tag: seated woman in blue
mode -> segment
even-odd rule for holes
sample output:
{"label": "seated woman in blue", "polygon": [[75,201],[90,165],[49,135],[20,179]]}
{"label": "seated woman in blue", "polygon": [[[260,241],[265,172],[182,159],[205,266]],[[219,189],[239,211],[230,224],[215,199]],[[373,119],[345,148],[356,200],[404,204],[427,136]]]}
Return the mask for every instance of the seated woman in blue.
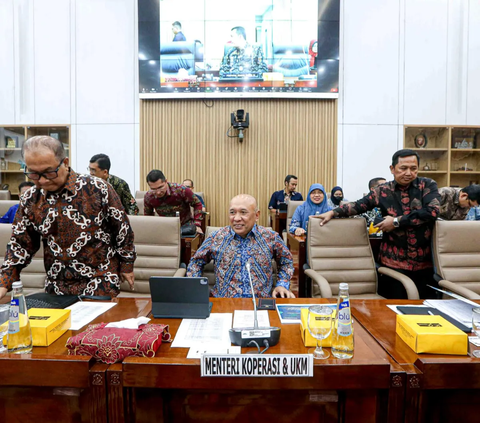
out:
{"label": "seated woman in blue", "polygon": [[332,208],[328,205],[326,193],[324,187],[320,184],[314,184],[310,187],[306,202],[297,207],[295,211],[290,225],[289,232],[298,236],[306,233],[309,216],[320,214],[331,210]]}

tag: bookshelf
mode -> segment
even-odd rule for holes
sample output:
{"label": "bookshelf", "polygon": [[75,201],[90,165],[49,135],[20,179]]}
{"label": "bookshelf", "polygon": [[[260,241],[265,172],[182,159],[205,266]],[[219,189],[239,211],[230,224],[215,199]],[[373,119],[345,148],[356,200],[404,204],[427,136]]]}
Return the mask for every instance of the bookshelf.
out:
{"label": "bookshelf", "polygon": [[427,177],[435,180],[439,187],[449,186],[464,187],[471,184],[480,182],[480,126],[439,126],[417,125],[405,125],[404,130],[404,147],[416,151],[420,157],[420,165],[419,176]]}

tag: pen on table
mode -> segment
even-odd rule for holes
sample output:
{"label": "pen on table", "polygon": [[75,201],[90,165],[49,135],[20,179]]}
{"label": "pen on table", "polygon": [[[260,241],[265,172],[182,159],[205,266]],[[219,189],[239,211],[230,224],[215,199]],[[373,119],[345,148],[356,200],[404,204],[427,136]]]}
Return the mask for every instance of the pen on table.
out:
{"label": "pen on table", "polygon": [[428,314],[434,316],[434,314],[429,310],[428,309]]}

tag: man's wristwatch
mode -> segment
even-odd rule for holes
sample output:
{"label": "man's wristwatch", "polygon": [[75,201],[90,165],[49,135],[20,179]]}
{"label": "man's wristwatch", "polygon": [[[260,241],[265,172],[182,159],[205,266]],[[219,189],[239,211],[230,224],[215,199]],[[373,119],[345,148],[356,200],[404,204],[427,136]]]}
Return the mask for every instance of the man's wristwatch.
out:
{"label": "man's wristwatch", "polygon": [[393,225],[396,229],[397,228],[400,226],[400,223],[397,217],[396,216],[393,220]]}

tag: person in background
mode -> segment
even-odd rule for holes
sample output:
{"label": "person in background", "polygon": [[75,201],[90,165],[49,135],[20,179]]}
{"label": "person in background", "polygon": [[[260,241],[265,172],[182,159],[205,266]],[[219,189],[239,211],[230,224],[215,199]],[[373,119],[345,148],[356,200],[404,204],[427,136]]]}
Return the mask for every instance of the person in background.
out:
{"label": "person in background", "polygon": [[[374,207],[373,209],[354,217],[358,217],[358,218],[362,217],[366,219],[367,228],[373,227],[376,218],[379,219],[383,219],[382,212],[378,207]],[[386,179],[382,177],[377,177],[370,180],[368,186],[369,192],[380,185],[386,183]],[[376,230],[371,231],[375,232]]]}
{"label": "person in background", "polygon": [[118,296],[121,280],[127,281],[133,290],[134,284],[134,262],[136,258],[133,232],[127,215],[113,187],[99,178],[75,173],[71,168],[62,143],[57,139],[47,136],[35,136],[25,141],[22,150],[26,166],[25,175],[36,184],[21,196],[19,207],[12,226],[12,235],[7,247],[0,275],[0,298],[4,297],[14,282],[20,280],[22,268],[27,267],[43,242],[44,250],[44,264],[46,273],[45,288],[46,293],[60,295],[79,295]]}
{"label": "person in background", "polygon": [[268,208],[274,210],[278,208],[278,204],[283,203],[289,203],[289,201],[303,201],[303,197],[301,193],[295,191],[298,184],[298,178],[293,175],[286,175],[284,182],[284,189],[274,192],[271,197]]}
{"label": "person in background", "polygon": [[182,26],[180,22],[176,21],[172,23],[172,31],[174,35],[173,42],[184,41],[186,41],[186,37],[184,35],[182,31]]}
{"label": "person in background", "polygon": [[[215,297],[245,297],[250,298],[252,295],[246,263],[250,263],[253,288],[257,297],[271,297],[294,298],[294,294],[289,290],[291,278],[294,272],[292,255],[278,234],[271,229],[256,225],[260,215],[256,199],[250,195],[242,194],[233,198],[230,203],[229,213],[230,225],[216,231],[204,241],[190,261],[187,272],[187,277],[202,277],[203,267],[213,259],[216,281],[211,293]],[[273,274],[272,259],[277,262],[278,272],[276,286],[273,290]]]}
{"label": "person in background", "polygon": [[243,27],[238,26],[231,29],[229,46],[232,46],[223,57],[219,72],[220,77],[237,76],[244,76],[263,77],[263,73],[268,71],[267,65],[264,59],[263,52],[261,47],[249,44],[246,40],[246,32]]}
{"label": "person in background", "polygon": [[[320,225],[327,224],[334,217],[343,218],[363,213],[376,207],[380,209],[384,220],[375,226],[384,232],[380,248],[379,259],[382,265],[404,274],[414,282],[418,289],[420,298],[435,298],[435,292],[429,289],[427,285],[437,286],[433,276],[433,268],[431,247],[432,231],[440,209],[440,198],[436,182],[430,178],[418,177],[420,157],[414,150],[402,149],[393,154],[390,170],[395,180],[380,185],[373,189],[363,198],[354,202],[350,202],[333,210],[318,216],[322,221]],[[383,275],[379,280],[378,292],[382,297],[399,299],[407,297],[403,285],[391,278]]]}
{"label": "person in background", "polygon": [[320,184],[312,184],[308,193],[307,200],[302,204],[297,207],[292,218],[289,230],[289,232],[297,236],[304,235],[307,231],[307,227],[310,216],[319,215],[328,212],[332,208],[328,205],[327,196],[324,187]]}
{"label": "person in background", "polygon": [[467,215],[466,220],[470,220],[472,221],[476,220],[480,220],[480,207],[472,207],[469,211]]}
{"label": "person in background", "polygon": [[[147,216],[154,216],[155,212],[160,216],[175,217],[177,212],[180,214],[180,223],[185,230],[189,231],[194,224],[197,233],[204,233],[201,229],[202,209],[201,203],[191,189],[179,184],[168,182],[164,174],[159,170],[151,170],[146,178],[147,183],[151,189],[145,194],[144,201],[144,214]],[[194,215],[192,220],[192,213],[191,208],[193,208]]]}
{"label": "person in background", "polygon": [[114,189],[118,195],[127,214],[132,215],[139,215],[139,210],[137,204],[130,191],[128,183],[122,179],[109,173],[111,165],[109,157],[105,154],[96,154],[90,160],[88,170],[91,176],[95,176],[100,178],[109,183]]}
{"label": "person in background", "polygon": [[[15,216],[19,206],[19,204],[14,204],[16,205],[11,206],[5,215],[0,218],[0,223],[13,223]],[[19,197],[21,197],[26,191],[30,189],[30,187],[35,186],[35,184],[31,182],[27,181],[25,181],[20,184],[19,185]]]}
{"label": "person in background", "polygon": [[[182,185],[186,187],[192,189],[190,190],[194,191],[194,185],[193,180],[189,179],[185,179],[182,183]],[[206,209],[204,201],[202,197],[194,192],[195,196],[198,198],[202,205],[202,211],[206,213]]]}
{"label": "person in background", "polygon": [[439,217],[445,220],[465,220],[471,208],[478,207],[480,200],[480,185],[473,184],[461,189],[460,188],[446,187],[439,188],[439,193],[441,198],[440,203],[440,212]]}
{"label": "person in background", "polygon": [[343,189],[341,187],[337,186],[331,190],[331,194],[329,199],[328,200],[328,204],[330,207],[332,209],[340,205],[344,202],[348,202],[348,200],[344,199]]}

